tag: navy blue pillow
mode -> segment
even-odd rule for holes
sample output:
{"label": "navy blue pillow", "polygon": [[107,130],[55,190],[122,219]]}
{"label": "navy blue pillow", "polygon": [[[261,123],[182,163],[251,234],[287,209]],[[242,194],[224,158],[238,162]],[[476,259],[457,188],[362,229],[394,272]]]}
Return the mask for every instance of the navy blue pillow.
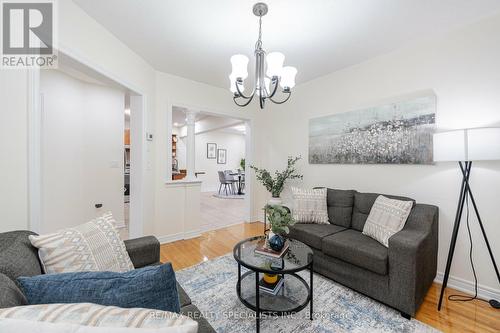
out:
{"label": "navy blue pillow", "polygon": [[21,277],[17,279],[26,297],[29,304],[70,303],[90,303],[128,308],[136,307],[168,311],[180,313],[180,306],[175,275],[170,262],[159,266],[150,266],[122,273],[110,272],[84,272],[38,275],[31,277]]}

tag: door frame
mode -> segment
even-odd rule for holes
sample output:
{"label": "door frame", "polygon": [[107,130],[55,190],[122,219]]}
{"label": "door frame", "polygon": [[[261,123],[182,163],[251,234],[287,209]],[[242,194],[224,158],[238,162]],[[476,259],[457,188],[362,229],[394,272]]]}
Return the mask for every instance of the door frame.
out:
{"label": "door frame", "polygon": [[[130,197],[129,228],[129,238],[136,238],[144,235],[144,202],[145,192],[144,188],[146,167],[147,163],[146,128],[147,95],[134,85],[113,74],[82,56],[64,48],[59,48],[59,61],[67,60],[70,67],[79,70],[83,68],[112,84],[120,87],[131,96],[130,108],[131,112],[131,149],[134,153],[131,156],[130,183],[131,188]],[[40,68],[28,69],[28,193],[29,229],[38,233],[46,232],[42,218],[43,206],[42,183],[42,136],[43,106],[43,97],[40,91]]]}

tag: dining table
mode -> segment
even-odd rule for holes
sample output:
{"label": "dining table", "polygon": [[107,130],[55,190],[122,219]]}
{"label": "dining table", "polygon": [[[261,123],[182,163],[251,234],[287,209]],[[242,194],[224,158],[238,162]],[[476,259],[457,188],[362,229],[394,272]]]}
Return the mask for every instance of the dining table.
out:
{"label": "dining table", "polygon": [[244,172],[237,172],[233,173],[230,173],[231,176],[235,176],[238,178],[237,187],[238,191],[237,194],[240,195],[244,195],[243,188],[243,182],[245,174]]}

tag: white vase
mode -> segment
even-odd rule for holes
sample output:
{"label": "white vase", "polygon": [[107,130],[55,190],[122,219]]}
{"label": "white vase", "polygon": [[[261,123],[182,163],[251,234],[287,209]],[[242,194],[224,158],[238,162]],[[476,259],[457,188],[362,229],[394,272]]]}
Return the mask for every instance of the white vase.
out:
{"label": "white vase", "polygon": [[268,204],[271,205],[281,205],[282,203],[282,201],[280,197],[271,197],[273,198],[269,199]]}

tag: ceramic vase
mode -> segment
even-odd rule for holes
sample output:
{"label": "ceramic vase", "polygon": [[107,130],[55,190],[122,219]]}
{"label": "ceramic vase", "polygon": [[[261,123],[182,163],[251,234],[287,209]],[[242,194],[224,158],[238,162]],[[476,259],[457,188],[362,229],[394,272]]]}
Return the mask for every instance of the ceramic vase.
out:
{"label": "ceramic vase", "polygon": [[269,247],[273,250],[277,252],[280,252],[283,248],[285,244],[285,241],[283,237],[279,235],[275,234],[273,236],[269,238]]}
{"label": "ceramic vase", "polygon": [[268,204],[271,205],[281,205],[282,203],[282,201],[280,197],[271,197],[273,198],[269,199]]}

